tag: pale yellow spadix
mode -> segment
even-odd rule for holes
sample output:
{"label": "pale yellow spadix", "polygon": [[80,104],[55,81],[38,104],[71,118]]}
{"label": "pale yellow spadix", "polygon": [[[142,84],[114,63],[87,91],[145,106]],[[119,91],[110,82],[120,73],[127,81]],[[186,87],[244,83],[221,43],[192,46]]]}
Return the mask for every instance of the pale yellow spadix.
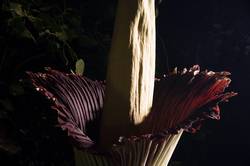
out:
{"label": "pale yellow spadix", "polygon": [[[153,98],[155,71],[155,59],[156,55],[155,50],[156,43],[155,22],[155,11],[154,0],[119,0],[118,3],[117,12],[114,30],[108,64],[106,95],[104,105],[104,110],[102,115],[101,132],[100,143],[103,148],[107,148],[111,147],[112,143],[116,142],[119,136],[127,136],[136,135],[138,130],[137,127],[151,111]],[[182,132],[176,135],[169,135],[163,148],[159,156],[154,156],[158,159],[152,163],[156,163],[167,164],[180,137]]]}
{"label": "pale yellow spadix", "polygon": [[155,64],[155,13],[154,0],[119,0],[111,48],[109,58],[108,67],[106,97],[102,122],[102,135],[106,135],[102,141],[107,137],[107,134],[114,138],[121,135],[127,135],[133,133],[133,126],[141,123],[145,116],[149,113],[152,106],[154,84]]}

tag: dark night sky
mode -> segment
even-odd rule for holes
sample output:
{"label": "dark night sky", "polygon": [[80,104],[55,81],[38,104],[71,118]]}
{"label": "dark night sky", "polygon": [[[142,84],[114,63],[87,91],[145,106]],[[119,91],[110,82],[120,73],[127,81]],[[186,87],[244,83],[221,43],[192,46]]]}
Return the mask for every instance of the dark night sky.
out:
{"label": "dark night sky", "polygon": [[[231,99],[229,103],[223,104],[222,108],[221,121],[210,121],[199,131],[206,134],[206,138],[199,141],[192,139],[187,133],[184,138],[180,143],[174,156],[173,160],[182,160],[184,165],[250,165],[250,126],[248,123],[250,120],[249,105],[250,93],[250,67],[250,1],[242,0],[210,0],[206,1],[196,0],[163,0],[159,8],[160,12],[157,22],[158,28],[158,35],[162,38],[166,45],[166,52],[164,53],[159,37],[158,38],[158,55],[162,60],[167,54],[170,68],[177,66],[183,67],[185,66],[189,67],[194,64],[200,64],[203,69],[208,69],[216,71],[225,70],[232,72],[232,81],[230,89],[239,93],[237,97]],[[158,62],[159,73],[166,71],[166,63]],[[197,155],[196,160],[194,155]]]}

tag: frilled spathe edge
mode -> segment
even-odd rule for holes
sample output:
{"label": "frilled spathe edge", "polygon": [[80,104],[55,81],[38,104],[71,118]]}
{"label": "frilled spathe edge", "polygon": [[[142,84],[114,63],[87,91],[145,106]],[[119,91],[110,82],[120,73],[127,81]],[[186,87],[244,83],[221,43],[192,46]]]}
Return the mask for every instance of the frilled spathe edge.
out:
{"label": "frilled spathe edge", "polygon": [[69,74],[61,72],[47,68],[46,73],[37,73],[27,72],[33,84],[37,91],[48,98],[52,103],[51,108],[58,112],[58,126],[60,126],[62,130],[65,130],[72,141],[77,147],[81,148],[87,148],[91,147],[95,145],[97,141],[99,132],[99,125],[101,113],[101,109],[103,108],[104,90],[104,83],[97,81],[93,81],[85,77],[80,76],[75,74]]}
{"label": "frilled spathe edge", "polygon": [[[237,94],[233,92],[224,93],[225,88],[229,86],[230,80],[228,77],[231,74],[227,72],[220,72],[204,71],[200,72],[200,68],[197,64],[188,70],[176,71],[160,79],[156,80],[155,85],[153,107],[151,113],[147,116],[142,124],[138,126],[138,133],[134,133],[135,136],[120,137],[114,145],[111,154],[118,149],[125,152],[123,148],[128,150],[128,147],[135,148],[132,146],[128,146],[128,144],[136,144],[141,142],[153,142],[156,147],[161,143],[179,133],[183,129],[190,132],[194,132],[200,128],[202,122],[206,119],[210,118],[215,119],[219,119],[220,110],[218,104],[227,100],[231,97]],[[97,81],[93,81],[85,77],[74,74],[69,74],[50,69],[45,73],[37,73],[27,72],[30,78],[37,91],[45,95],[48,99],[52,101],[52,109],[56,110],[58,114],[58,124],[62,129],[66,131],[76,147],[93,151],[93,147],[98,145],[98,136],[100,127],[99,125],[103,106],[105,85],[101,82]]]}
{"label": "frilled spathe edge", "polygon": [[224,93],[224,91],[229,85],[231,81],[228,77],[231,74],[228,72],[223,72],[201,71],[198,65],[196,65],[189,69],[190,70],[185,69],[178,71],[176,70],[168,75],[156,81],[155,84],[153,107],[149,115],[145,119],[143,123],[140,127],[142,129],[142,133],[151,133],[156,134],[162,132],[170,133],[175,133],[180,129],[184,129],[190,132],[194,132],[200,128],[201,124],[204,120],[209,118],[214,119],[220,119],[220,112],[219,103],[223,102],[228,101],[228,99],[238,94],[233,92],[228,92]]}
{"label": "frilled spathe edge", "polygon": [[155,165],[166,165],[170,159],[173,151],[181,135],[183,130],[193,133],[200,129],[202,123],[207,119],[213,119],[220,120],[220,112],[219,103],[228,101],[228,99],[236,95],[234,92],[228,92],[224,93],[225,88],[229,86],[231,80],[227,77],[231,74],[228,72],[218,72],[206,71],[200,72],[200,68],[197,64],[188,70],[177,71],[177,70],[161,79],[157,79],[155,87],[154,104],[151,113],[145,118],[144,122],[139,127],[138,131],[140,131],[141,135],[133,136],[128,138],[124,137],[120,137],[118,144],[113,146],[111,153],[112,154],[111,161],[113,161],[114,165],[148,165],[146,166]]}

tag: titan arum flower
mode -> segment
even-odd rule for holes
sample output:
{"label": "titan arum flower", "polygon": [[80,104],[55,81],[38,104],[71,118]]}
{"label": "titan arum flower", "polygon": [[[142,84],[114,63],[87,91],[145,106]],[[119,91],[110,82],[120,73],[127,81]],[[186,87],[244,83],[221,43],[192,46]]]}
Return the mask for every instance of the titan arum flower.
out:
{"label": "titan arum flower", "polygon": [[154,165],[167,165],[183,131],[194,132],[200,128],[202,122],[208,118],[219,119],[220,115],[218,103],[226,101],[237,93],[231,92],[224,92],[225,88],[229,86],[230,81],[228,72],[223,72],[201,71],[197,64],[189,69],[185,69],[169,73],[163,78],[155,79],[155,13],[153,0],[119,0],[117,14],[108,65],[108,73],[106,82],[93,81],[83,76],[65,73],[51,69],[49,69],[44,73],[36,73],[28,72],[33,84],[37,90],[47,97],[52,103],[51,108],[58,112],[58,125],[67,132],[70,139],[75,147],[76,165],[99,165],[130,166],[145,165],[149,166]]}

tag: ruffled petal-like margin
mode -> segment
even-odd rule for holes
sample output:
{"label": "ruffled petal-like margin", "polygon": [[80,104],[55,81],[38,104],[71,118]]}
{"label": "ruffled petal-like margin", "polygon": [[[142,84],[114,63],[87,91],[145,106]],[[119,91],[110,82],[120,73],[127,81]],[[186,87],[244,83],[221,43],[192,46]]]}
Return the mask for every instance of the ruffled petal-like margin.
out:
{"label": "ruffled petal-like margin", "polygon": [[58,124],[63,130],[67,131],[68,135],[78,148],[88,148],[96,144],[98,138],[99,130],[99,125],[101,113],[101,109],[103,108],[104,90],[104,84],[101,82],[91,80],[85,77],[80,76],[75,74],[68,74],[64,73],[48,68],[46,73],[37,73],[27,72],[31,80],[37,91],[41,93],[49,99],[52,103],[51,108],[57,111],[58,115]]}
{"label": "ruffled petal-like margin", "polygon": [[147,116],[140,128],[143,128],[143,133],[152,133],[156,134],[163,131],[167,133],[171,132],[174,133],[180,129],[184,129],[189,132],[195,132],[200,128],[201,124],[204,120],[209,118],[214,119],[220,119],[220,112],[219,103],[222,102],[228,101],[228,99],[238,94],[237,93],[231,92],[224,93],[225,88],[227,88],[231,81],[228,77],[231,74],[228,72],[224,72],[200,71],[200,67],[196,65],[189,69],[190,70],[184,69],[181,71],[176,71],[155,82],[155,86],[153,106],[151,113]]}
{"label": "ruffled petal-like margin", "polygon": [[37,90],[53,102],[52,109],[56,110],[58,114],[58,124],[64,130],[66,130],[70,138],[81,151],[76,150],[79,155],[86,158],[84,161],[88,161],[90,165],[97,165],[102,163],[104,165],[129,165],[140,164],[149,165],[163,163],[168,151],[173,150],[171,145],[177,143],[182,131],[194,132],[201,127],[201,123],[207,118],[220,119],[220,110],[218,104],[227,100],[231,97],[237,94],[233,92],[224,93],[225,88],[230,84],[229,73],[225,72],[200,71],[199,65],[196,65],[188,70],[176,71],[160,79],[156,80],[155,85],[153,107],[150,113],[138,127],[138,132],[132,138],[120,137],[109,152],[104,153],[96,151],[92,151],[94,146],[98,144],[98,135],[100,127],[99,125],[102,111],[105,86],[103,82],[93,81],[85,77],[79,76],[75,74],[66,74],[49,68],[45,74],[28,72],[33,84]]}

